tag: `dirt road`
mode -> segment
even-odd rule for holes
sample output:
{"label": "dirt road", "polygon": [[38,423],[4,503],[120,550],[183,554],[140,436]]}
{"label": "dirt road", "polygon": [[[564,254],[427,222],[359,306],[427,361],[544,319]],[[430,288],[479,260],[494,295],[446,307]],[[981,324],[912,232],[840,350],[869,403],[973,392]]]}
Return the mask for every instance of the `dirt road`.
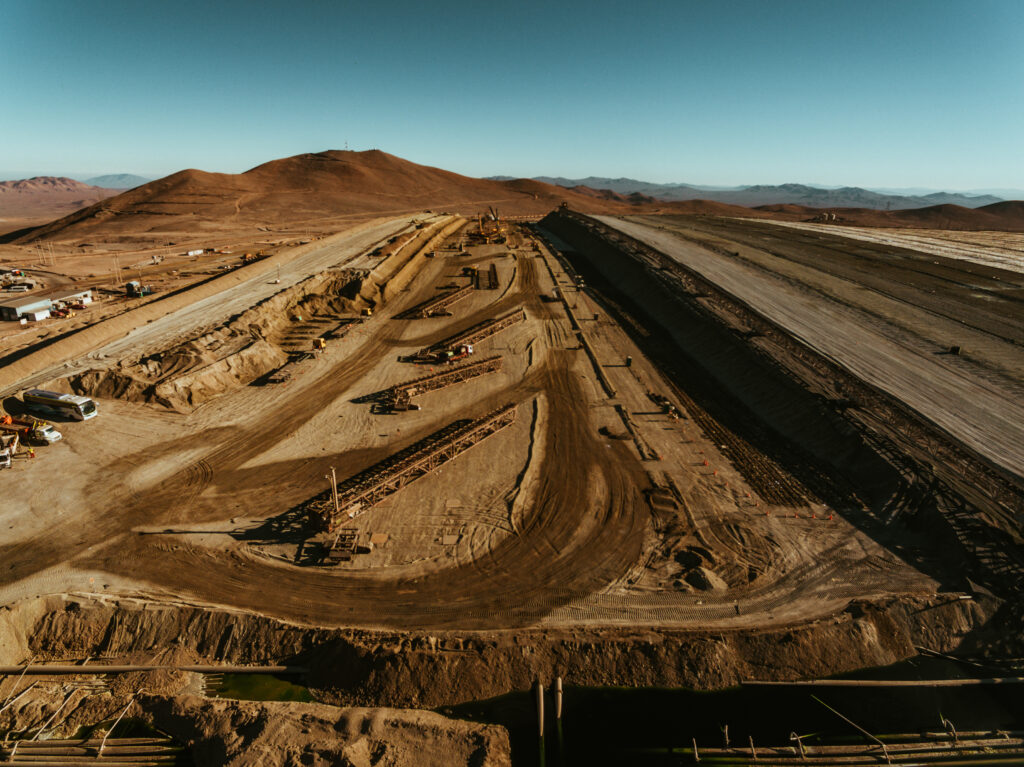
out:
{"label": "dirt road", "polygon": [[[751,263],[740,257],[714,252],[646,221],[601,218],[606,223],[646,243],[701,274],[744,301],[862,379],[894,395],[971,448],[1020,477],[1024,477],[1024,417],[1019,378],[982,371],[954,356],[941,354],[943,347],[933,341],[924,344],[904,331],[899,314],[892,321],[884,312],[868,313],[855,300],[844,303],[829,299],[810,285],[793,282],[782,266],[776,271],[759,263]],[[955,285],[960,302],[943,309],[940,320],[968,322],[1001,350],[995,353],[1011,371],[1022,369],[1024,352],[1018,344],[1024,317],[1010,295],[995,301],[992,309],[980,315],[968,313],[968,307],[983,305],[965,297],[979,279],[962,268]],[[786,238],[779,228],[769,227],[769,235],[745,223],[713,226],[717,239],[735,238],[742,246],[765,249],[767,237]],[[858,253],[860,285],[846,272],[838,278],[846,283],[837,291],[875,290],[871,261]],[[924,307],[941,297],[922,291]],[[958,264],[941,264],[947,272]],[[932,279],[951,280],[945,273]],[[830,256],[838,248],[831,240]],[[837,268],[832,260],[825,271]],[[889,283],[899,289],[899,280]],[[804,257],[815,259],[813,251]]]}
{"label": "dirt road", "polygon": [[[103,589],[245,610],[314,625],[476,630],[538,625],[654,625],[735,627],[797,623],[839,610],[852,598],[927,592],[936,584],[840,518],[810,518],[804,502],[792,522],[781,505],[767,518],[744,480],[703,430],[652,410],[647,391],[669,388],[658,371],[613,322],[591,320],[601,307],[581,291],[573,299],[583,330],[575,333],[563,305],[540,300],[557,284],[566,292],[574,283],[561,263],[522,249],[513,257],[483,248],[465,262],[499,259],[502,290],[480,290],[456,306],[453,316],[408,323],[391,318],[429,297],[461,274],[461,255],[428,258],[418,281],[284,387],[247,386],[210,402],[184,417],[129,403],[101,402],[103,417],[74,426],[51,458],[68,480],[46,486],[47,462],[19,467],[25,475],[1,519],[11,530],[0,550],[0,597]],[[322,476],[334,466],[340,479],[357,473],[459,418],[473,418],[511,400],[532,423],[493,436],[445,470],[397,493],[371,530],[389,532],[399,552],[419,518],[452,514],[447,498],[465,507],[486,492],[507,499],[487,509],[490,520],[503,513],[505,534],[475,535],[472,516],[463,517],[468,542],[452,560],[415,553],[373,567],[305,568],[261,553],[263,544],[245,531],[279,517],[323,488]],[[528,319],[481,344],[477,354],[501,353],[507,361],[501,374],[430,396],[430,409],[389,416],[373,415],[351,399],[411,376],[397,358],[520,306]],[[256,279],[223,301],[183,310],[101,351],[122,353],[211,320],[202,310],[214,305],[222,315],[261,298],[266,287]],[[682,507],[667,533],[653,515],[648,493],[655,475],[677,488]],[[621,393],[608,398],[580,346],[586,337],[599,364],[633,355],[635,366],[605,371]],[[682,576],[693,557],[719,572],[705,589],[687,586]],[[322,255],[302,269],[331,267],[351,253]],[[657,448],[659,460],[642,462],[638,448],[644,444]],[[620,439],[622,412],[638,439]]]}
{"label": "dirt road", "polygon": [[981,265],[1024,273],[1024,234],[1005,232],[979,232],[894,229],[845,226],[839,227],[832,224],[762,220],[763,223],[820,233],[830,237],[860,240],[905,249],[915,250],[922,253],[970,261]]}
{"label": "dirt road", "polygon": [[[10,391],[89,369],[106,360],[118,360],[161,348],[172,341],[204,327],[216,328],[230,318],[313,275],[329,269],[357,268],[361,265],[356,259],[376,244],[412,227],[409,217],[380,221],[358,228],[352,233],[334,237],[322,245],[310,248],[296,258],[283,261],[282,265],[268,272],[265,264],[257,263],[249,275],[222,290],[203,290],[206,295],[198,300],[178,302],[180,307],[161,313],[159,303],[150,304],[136,311],[111,320],[126,329],[121,338],[90,348],[87,339],[78,344],[75,338],[68,339],[69,359],[35,372],[31,377],[13,381],[0,378],[0,391]],[[132,323],[132,316],[144,314],[150,318]]]}

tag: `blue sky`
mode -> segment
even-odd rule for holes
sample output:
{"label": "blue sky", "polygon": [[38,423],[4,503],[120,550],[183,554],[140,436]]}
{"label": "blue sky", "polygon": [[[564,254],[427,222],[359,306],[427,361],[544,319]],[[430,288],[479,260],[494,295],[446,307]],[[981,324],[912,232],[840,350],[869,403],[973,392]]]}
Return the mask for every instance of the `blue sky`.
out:
{"label": "blue sky", "polygon": [[130,172],[156,177],[187,167],[236,173],[273,158],[332,148],[376,149],[470,175],[628,176],[652,181],[730,184],[798,182],[959,189],[1024,187],[1024,0],[830,0],[826,2],[588,0],[584,2],[345,2],[0,0],[0,176]]}

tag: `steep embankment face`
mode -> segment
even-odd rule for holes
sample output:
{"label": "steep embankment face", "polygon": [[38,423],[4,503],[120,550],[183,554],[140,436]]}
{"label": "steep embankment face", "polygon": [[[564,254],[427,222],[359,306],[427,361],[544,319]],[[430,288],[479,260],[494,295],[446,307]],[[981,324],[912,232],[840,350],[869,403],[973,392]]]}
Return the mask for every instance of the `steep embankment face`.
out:
{"label": "steep embankment face", "polygon": [[625,212],[634,208],[629,201],[600,199],[530,180],[498,181],[472,178],[436,168],[419,165],[374,149],[366,152],[330,151],[273,160],[241,174],[209,173],[197,170],[184,170],[93,205],[23,236],[18,243],[47,239],[59,241],[116,234],[152,235],[264,227],[304,225],[322,228],[345,216],[436,209],[473,214],[492,205],[502,214],[544,214],[566,199],[577,208],[594,212]]}
{"label": "steep embankment face", "polygon": [[[865,524],[877,531],[895,531],[897,523],[932,534],[934,562],[957,561],[960,578],[969,577],[1005,596],[1017,598],[1024,574],[1017,547],[1020,520],[1012,518],[1021,501],[1017,480],[938,428],[898,400],[807,345],[712,282],[638,242],[591,219],[570,213],[546,218],[543,225],[574,246],[599,273],[655,326],[670,333],[684,371],[703,370],[718,388],[731,394],[748,409],[750,422],[762,422],[787,443],[786,456],[805,451],[822,476],[844,480],[870,503]],[[729,258],[739,255],[722,248],[720,255]]]}
{"label": "steep embankment face", "polygon": [[852,604],[844,613],[803,626],[769,631],[696,632],[637,629],[574,629],[569,633],[546,630],[488,633],[418,633],[323,629],[300,626],[250,614],[177,606],[162,607],[126,599],[113,603],[53,598],[20,602],[0,612],[0,666],[18,663],[33,655],[37,663],[93,656],[149,661],[156,651],[172,646],[178,663],[277,664],[297,665],[308,669],[307,681],[318,700],[344,705],[438,706],[491,697],[530,686],[535,679],[561,676],[571,685],[690,686],[699,689],[725,688],[749,679],[784,680],[821,677],[868,667],[887,665],[917,654],[916,646],[946,653],[958,647],[984,653],[990,636],[978,632],[997,607],[996,600],[963,601],[940,595],[873,605]]}
{"label": "steep embankment face", "polygon": [[[171,342],[119,360],[115,364],[77,373],[52,385],[56,388],[68,388],[80,394],[157,404],[186,413],[204,402],[252,382],[291,361],[301,360],[310,352],[310,340],[298,350],[282,339],[310,329],[302,320],[318,316],[332,328],[331,334],[344,335],[362,309],[375,309],[400,292],[423,265],[427,254],[466,223],[462,218],[443,219],[427,227],[397,236],[377,250],[383,257],[372,270],[331,269],[313,275],[258,302],[221,324],[206,324],[174,338]],[[318,335],[324,329],[316,324],[312,335]]]}

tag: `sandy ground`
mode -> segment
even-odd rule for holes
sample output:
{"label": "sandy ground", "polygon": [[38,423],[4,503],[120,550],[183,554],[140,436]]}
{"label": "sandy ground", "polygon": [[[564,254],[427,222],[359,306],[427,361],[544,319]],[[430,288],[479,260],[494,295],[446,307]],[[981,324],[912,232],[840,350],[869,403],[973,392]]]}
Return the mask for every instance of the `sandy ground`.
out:
{"label": "sandy ground", "polygon": [[[669,386],[621,329],[605,318],[560,262],[545,252],[476,246],[467,257],[441,250],[391,303],[306,364],[286,386],[245,386],[210,401],[185,416],[134,403],[101,399],[101,417],[67,426],[65,440],[20,464],[0,521],[6,528],[0,586],[2,600],[66,591],[137,594],[153,598],[237,608],[314,625],[408,628],[495,629],[520,626],[659,625],[701,628],[785,625],[831,614],[855,598],[927,593],[937,585],[823,505],[778,506],[759,498],[687,413],[679,421],[659,412],[646,394]],[[324,488],[332,466],[342,480],[458,418],[475,417],[509,401],[520,403],[517,422],[356,519],[359,541],[386,534],[387,540],[340,568],[295,565],[296,535],[287,513]],[[352,399],[425,372],[398,357],[522,305],[528,320],[478,344],[477,355],[502,354],[503,371],[421,397],[422,410],[382,416]],[[134,355],[241,310],[278,288],[255,276],[218,295],[181,308],[71,362],[35,375],[34,381]],[[410,321],[391,318],[461,279],[464,264],[496,264],[501,285],[453,305],[452,316]],[[282,283],[321,268],[360,265],[361,252],[396,224],[382,225],[337,248],[311,250],[282,271]],[[616,395],[607,397],[562,304],[541,301],[559,284]],[[670,480],[680,496],[667,512],[677,525],[657,523],[647,491]],[[625,426],[616,404],[627,414],[638,439],[621,439]],[[661,458],[642,461],[644,444]]]}
{"label": "sandy ground", "polygon": [[817,232],[829,235],[912,249],[924,253],[959,259],[1018,272],[1024,272],[1024,234],[1005,232],[970,232],[922,229],[918,230],[840,226],[817,223],[771,221],[776,225]]}
{"label": "sandy ground", "polygon": [[[135,355],[146,349],[160,349],[175,339],[204,327],[215,328],[232,316],[298,283],[311,275],[330,269],[346,268],[357,269],[367,265],[359,259],[372,246],[411,227],[409,218],[385,219],[365,227],[358,227],[354,237],[332,238],[324,243],[301,248],[298,257],[284,258],[284,265],[276,265],[275,259],[259,262],[235,273],[241,277],[232,281],[231,288],[211,291],[200,301],[179,301],[180,307],[169,313],[160,312],[161,303],[143,325],[122,322],[125,331],[120,339],[95,348],[79,348],[72,338],[60,364],[37,371],[30,380],[22,379],[14,383],[23,386],[95,367],[98,361],[111,359],[116,360]],[[0,375],[0,391],[11,381]]]}
{"label": "sandy ground", "polygon": [[[973,328],[988,347],[980,353],[993,355],[1005,369],[980,369],[956,356],[940,354],[946,349],[934,340],[934,329],[955,317],[926,316],[920,309],[887,296],[828,301],[830,291],[846,298],[863,288],[848,278],[815,275],[801,283],[788,278],[789,265],[776,256],[753,253],[741,246],[739,258],[710,251],[650,222],[604,218],[605,222],[654,247],[726,289],[862,379],[888,391],[988,459],[1024,477],[1024,408],[1021,397],[1020,371],[1024,368],[1019,342],[1012,337],[1021,316],[1014,318],[1010,307],[1005,323],[996,304],[990,324],[975,320]],[[933,337],[927,345],[905,331],[906,324],[933,328]],[[966,274],[961,279],[969,286],[973,279]],[[824,282],[828,291],[818,290],[818,282]],[[966,346],[970,355],[977,346]],[[962,334],[947,337],[959,341]]]}
{"label": "sandy ground", "polygon": [[[197,232],[171,234],[163,238],[128,236],[95,239],[91,242],[65,242],[25,245],[0,244],[0,268],[20,268],[40,285],[34,293],[44,293],[54,289],[92,289],[94,303],[68,318],[52,317],[23,327],[14,322],[0,322],[0,352],[9,353],[131,310],[148,301],[158,300],[170,293],[213,279],[239,267],[243,253],[272,255],[291,252],[302,245],[333,237],[339,228],[352,229],[375,218],[371,215],[348,216],[344,222],[335,222],[333,227],[262,228],[258,231],[233,228],[226,223],[197,237]],[[126,298],[124,284],[135,279],[156,291],[152,299]],[[217,252],[188,256],[190,250],[207,248]],[[385,216],[407,222],[419,215],[412,213],[405,216]],[[27,294],[0,292],[2,299],[21,297]]]}
{"label": "sandy ground", "polygon": [[[141,764],[179,764],[175,756],[184,750],[188,764],[213,766],[267,764],[424,765],[491,765],[510,765],[509,737],[502,727],[451,719],[430,711],[327,706],[318,703],[241,701],[205,696],[210,677],[188,672],[159,671],[100,676],[44,676],[24,681],[11,676],[0,681],[0,698],[5,704],[0,712],[0,730],[6,734],[0,745],[0,757],[14,762],[77,763],[104,743],[102,762]],[[131,733],[131,723],[142,720],[156,728],[148,734]],[[111,726],[123,712],[126,716],[119,729]],[[41,738],[31,736],[42,725],[47,727]]]}

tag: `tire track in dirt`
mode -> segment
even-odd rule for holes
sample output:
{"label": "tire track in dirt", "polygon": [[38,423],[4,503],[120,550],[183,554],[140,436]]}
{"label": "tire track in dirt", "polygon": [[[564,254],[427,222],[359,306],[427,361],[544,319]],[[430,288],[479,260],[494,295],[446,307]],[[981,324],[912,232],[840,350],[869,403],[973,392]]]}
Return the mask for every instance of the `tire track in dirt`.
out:
{"label": "tire track in dirt", "polygon": [[[288,463],[251,470],[240,468],[283,435],[300,427],[369,372],[398,340],[395,332],[382,331],[306,387],[296,388],[267,422],[257,422],[240,434],[236,429],[214,429],[202,438],[216,447],[172,477],[137,495],[126,488],[111,494],[108,480],[98,480],[90,490],[110,498],[108,508],[79,530],[57,529],[47,539],[11,548],[0,582],[14,582],[81,554],[74,565],[142,579],[207,602],[255,610],[291,620],[352,625],[483,628],[535,623],[555,607],[598,590],[620,578],[638,558],[649,509],[641,490],[647,479],[635,458],[622,445],[599,442],[589,423],[587,402],[571,366],[571,358],[537,365],[523,380],[474,404],[465,414],[482,413],[511,399],[522,401],[543,390],[549,402],[545,458],[540,468],[535,502],[525,510],[521,531],[474,561],[419,578],[395,578],[379,573],[313,571],[198,547],[175,539],[125,533],[133,527],[166,523],[183,513],[182,503],[192,507],[202,489],[234,485],[242,473],[270,482],[290,471]],[[521,304],[539,307],[534,264],[528,260],[515,291],[458,323],[465,327]],[[418,433],[404,435],[403,443],[331,457],[359,469],[429,434],[438,424],[431,424]],[[185,437],[111,464],[106,473],[114,476],[144,462],[186,448],[195,437]],[[402,344],[423,343],[458,331],[451,326],[415,340],[403,339]],[[201,522],[194,507],[187,509],[188,521]]]}
{"label": "tire track in dirt", "polygon": [[[528,509],[519,535],[506,538],[496,549],[470,563],[417,578],[389,578],[386,574],[303,570],[230,554],[226,556],[176,542],[174,552],[149,537],[132,536],[115,548],[82,559],[81,566],[138,577],[137,561],[146,560],[145,577],[156,585],[168,585],[199,600],[258,611],[301,622],[375,626],[479,629],[533,624],[557,606],[605,587],[629,569],[639,555],[649,509],[640,489],[645,477],[635,458],[621,445],[604,446],[594,435],[588,420],[582,391],[568,368],[550,365],[536,373],[537,385],[548,397],[547,450],[541,469],[535,502]],[[473,409],[486,410],[492,403],[486,400]],[[505,398],[508,393],[498,393],[487,400]],[[524,395],[522,383],[513,390]]]}

